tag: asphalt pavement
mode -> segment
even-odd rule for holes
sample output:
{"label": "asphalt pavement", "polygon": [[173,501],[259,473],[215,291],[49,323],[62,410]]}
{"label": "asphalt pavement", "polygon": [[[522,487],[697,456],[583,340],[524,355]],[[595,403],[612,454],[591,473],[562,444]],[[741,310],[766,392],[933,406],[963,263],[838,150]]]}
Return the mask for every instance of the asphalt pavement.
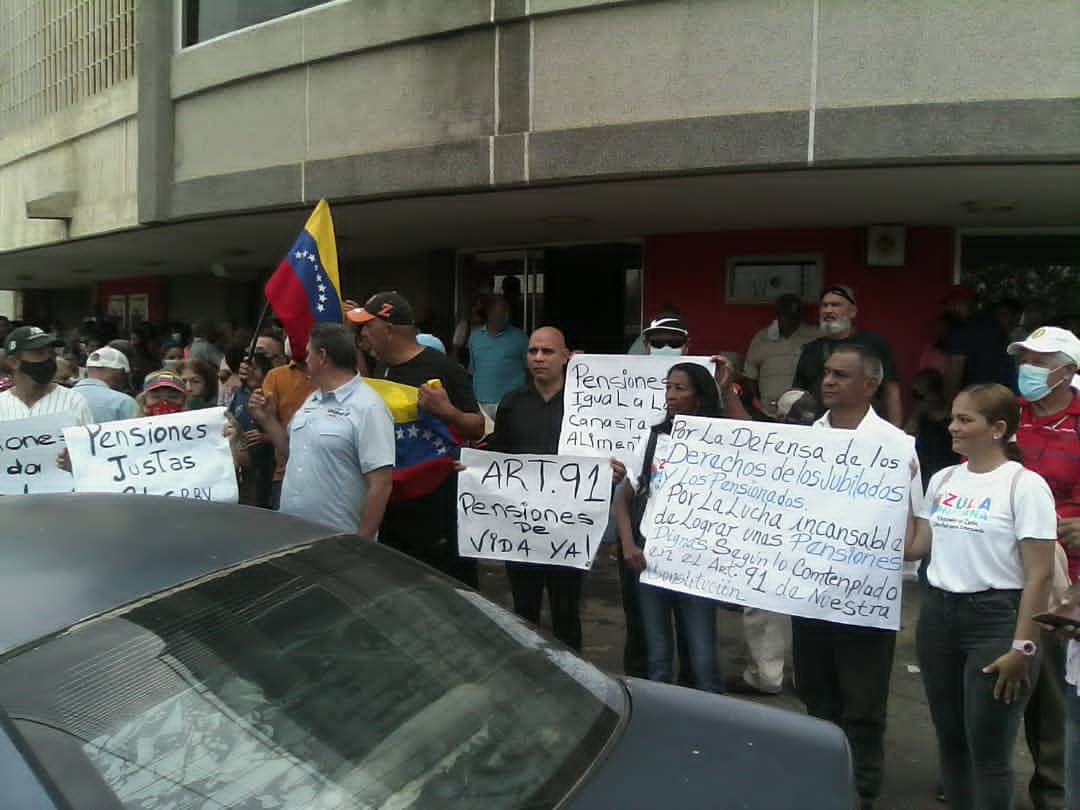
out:
{"label": "asphalt pavement", "polygon": [[[877,810],[942,810],[945,806],[934,799],[938,777],[935,738],[915,657],[914,630],[919,604],[919,587],[913,583],[905,583],[902,628],[899,635],[891,684],[886,742],[886,770],[882,795],[876,805]],[[623,620],[616,563],[603,548],[586,580],[583,616],[584,658],[610,673],[620,673],[622,665]],[[718,612],[721,661],[726,675],[741,673],[745,657],[740,614],[723,610]],[[506,577],[501,564],[483,563],[481,569],[481,589],[490,599],[509,607],[510,601]],[[1016,747],[1017,801],[1015,810],[1031,810],[1026,794],[1026,785],[1032,771],[1031,762],[1021,736]],[[771,697],[737,697],[798,712],[804,711],[796,696],[786,691],[782,695]],[[542,626],[549,624],[545,605]]]}

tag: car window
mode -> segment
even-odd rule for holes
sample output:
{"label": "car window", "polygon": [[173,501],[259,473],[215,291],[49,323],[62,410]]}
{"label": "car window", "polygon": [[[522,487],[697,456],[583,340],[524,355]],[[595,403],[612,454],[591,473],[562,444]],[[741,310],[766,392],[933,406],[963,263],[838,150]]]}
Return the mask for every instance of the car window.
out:
{"label": "car window", "polygon": [[370,808],[491,810],[552,807],[565,796],[616,731],[625,698],[617,683],[481,597],[377,546],[337,537],[309,548],[233,570],[84,626],[0,663],[0,702],[31,750],[74,806],[98,806],[95,790],[127,809],[246,808],[274,809]]}

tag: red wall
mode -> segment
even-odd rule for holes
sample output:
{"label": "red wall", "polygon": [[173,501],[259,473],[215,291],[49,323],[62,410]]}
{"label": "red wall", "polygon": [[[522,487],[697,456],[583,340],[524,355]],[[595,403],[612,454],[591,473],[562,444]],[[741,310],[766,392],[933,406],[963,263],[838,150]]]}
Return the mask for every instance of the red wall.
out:
{"label": "red wall", "polygon": [[145,278],[130,278],[99,282],[97,290],[98,304],[105,310],[110,296],[115,295],[146,294],[147,298],[149,320],[154,323],[158,323],[164,319],[164,307],[163,282],[160,277],[147,277]]}
{"label": "red wall", "polygon": [[[737,257],[819,254],[823,257],[824,286],[843,283],[853,286],[858,300],[858,326],[885,335],[893,350],[904,383],[914,374],[922,347],[931,339],[943,298],[951,283],[953,263],[953,228],[925,227],[907,229],[904,267],[868,267],[865,262],[865,228],[729,232],[647,237],[644,252],[644,312],[646,321],[666,303],[674,304],[686,318],[692,337],[692,352],[736,351],[744,354],[754,333],[772,320],[772,306],[731,305],[725,304],[725,269],[728,258]],[[817,322],[817,307],[807,307],[807,320]]]}

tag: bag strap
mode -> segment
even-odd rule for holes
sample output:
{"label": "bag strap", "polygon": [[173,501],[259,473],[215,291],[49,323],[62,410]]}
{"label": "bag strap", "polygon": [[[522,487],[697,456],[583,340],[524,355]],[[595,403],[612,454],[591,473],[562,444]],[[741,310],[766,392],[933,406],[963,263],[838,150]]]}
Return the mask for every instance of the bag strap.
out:
{"label": "bag strap", "polygon": [[659,433],[653,429],[650,433],[646,446],[641,477],[638,489],[639,493],[643,493],[647,491],[651,480],[652,472],[652,465],[658,440]]}

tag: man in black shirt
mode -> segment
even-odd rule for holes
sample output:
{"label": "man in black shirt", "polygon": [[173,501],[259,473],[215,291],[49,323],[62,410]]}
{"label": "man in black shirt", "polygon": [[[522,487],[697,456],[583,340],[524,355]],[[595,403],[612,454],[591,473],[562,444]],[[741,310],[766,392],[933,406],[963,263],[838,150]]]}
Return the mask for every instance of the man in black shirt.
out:
{"label": "man in black shirt", "polygon": [[[362,307],[349,310],[346,317],[361,326],[367,343],[377,360],[372,376],[417,387],[419,408],[443,420],[462,441],[480,439],[484,432],[484,421],[465,370],[439,351],[417,344],[414,313],[407,300],[395,291],[373,295]],[[478,585],[476,561],[458,554],[456,508],[456,474],[451,474],[433,493],[417,498],[388,504],[379,535],[379,540],[473,587]],[[440,385],[428,384],[437,379]]]}
{"label": "man in black shirt", "polygon": [[[563,417],[565,369],[570,356],[562,331],[545,326],[535,331],[528,341],[527,362],[530,380],[526,385],[505,395],[497,410],[494,430],[488,441],[489,449],[504,453],[557,454]],[[553,634],[570,648],[580,651],[582,643],[580,602],[584,570],[548,564],[509,562],[506,566],[512,592],[515,613],[534,623],[539,623],[544,589],[548,591]],[[622,464],[612,461],[617,481],[626,473]]]}
{"label": "man in black shirt", "polygon": [[824,335],[804,346],[798,362],[792,387],[810,392],[818,403],[822,402],[821,384],[824,377],[825,364],[835,347],[842,343],[864,346],[872,351],[882,362],[884,377],[872,403],[876,411],[885,419],[898,427],[902,425],[902,405],[897,372],[892,352],[884,337],[876,333],[856,329],[854,323],[857,312],[855,294],[850,286],[836,285],[825,289],[820,300],[820,326]]}

